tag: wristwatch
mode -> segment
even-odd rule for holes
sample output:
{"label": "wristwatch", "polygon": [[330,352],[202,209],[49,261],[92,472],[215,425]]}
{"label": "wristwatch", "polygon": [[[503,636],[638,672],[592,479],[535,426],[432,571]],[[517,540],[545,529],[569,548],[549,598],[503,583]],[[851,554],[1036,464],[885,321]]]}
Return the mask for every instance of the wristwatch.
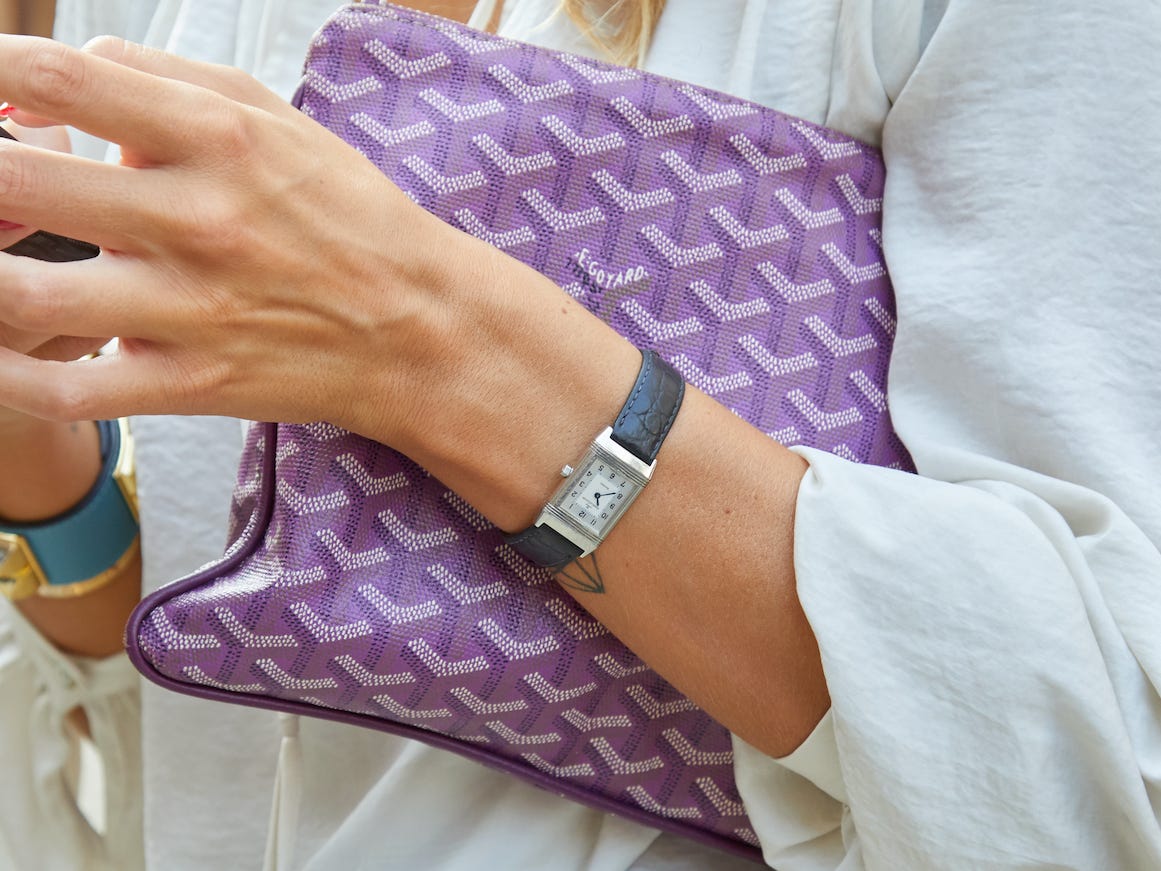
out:
{"label": "wristwatch", "polygon": [[602,542],[651,479],[659,451],[675,419],[683,398],[685,385],[680,375],[654,351],[644,350],[640,373],[614,424],[597,435],[582,458],[574,465],[567,465],[560,471],[564,479],[531,527],[508,537],[507,543],[532,562],[556,570],[581,557],[589,555]]}
{"label": "wristwatch", "polygon": [[126,420],[98,422],[102,467],[96,482],[80,503],[63,514],[37,523],[17,524],[0,520],[0,594],[14,601],[36,596],[62,598],[83,595],[104,586],[121,572],[139,550],[139,527],[132,437]]}

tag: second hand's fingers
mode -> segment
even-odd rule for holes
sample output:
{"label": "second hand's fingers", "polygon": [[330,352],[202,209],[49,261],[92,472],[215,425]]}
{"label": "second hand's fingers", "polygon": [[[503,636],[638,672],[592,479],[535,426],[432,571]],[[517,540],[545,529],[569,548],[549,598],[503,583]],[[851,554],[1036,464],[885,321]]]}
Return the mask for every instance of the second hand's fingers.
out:
{"label": "second hand's fingers", "polygon": [[124,335],[150,339],[166,338],[183,321],[182,312],[167,304],[174,297],[157,292],[155,275],[138,261],[106,252],[94,260],[65,263],[46,263],[28,258],[0,254],[0,321],[16,330],[46,336]]}
{"label": "second hand's fingers", "polygon": [[178,160],[205,137],[196,121],[213,121],[221,113],[223,98],[203,88],[170,78],[152,75],[90,52],[72,48],[48,39],[0,35],[0,93],[20,110],[40,119],[68,124],[157,160]]}
{"label": "second hand's fingers", "polygon": [[29,352],[29,356],[40,360],[67,361],[77,360],[83,357],[96,352],[109,342],[109,338],[100,338],[65,336],[58,336],[44,343]]}
{"label": "second hand's fingers", "polygon": [[0,322],[0,347],[7,348],[22,353],[27,353],[44,344],[50,337],[40,334],[18,329],[8,324]]}

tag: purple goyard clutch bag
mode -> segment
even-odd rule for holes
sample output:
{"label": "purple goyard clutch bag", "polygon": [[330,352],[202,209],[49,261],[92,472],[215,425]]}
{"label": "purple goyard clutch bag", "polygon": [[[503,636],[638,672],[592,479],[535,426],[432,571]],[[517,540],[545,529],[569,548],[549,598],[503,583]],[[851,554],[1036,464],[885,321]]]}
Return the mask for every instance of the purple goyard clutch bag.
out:
{"label": "purple goyard clutch bag", "polygon": [[[354,145],[423,207],[538,269],[636,344],[659,352],[685,379],[782,443],[813,445],[856,461],[909,468],[908,456],[890,428],[884,390],[894,325],[893,300],[879,245],[884,166],[878,151],[831,131],[706,89],[490,36],[428,16],[387,6],[359,5],[337,12],[312,45],[299,100],[302,111]],[[246,449],[235,500],[235,538],[224,560],[147,598],[132,618],[127,641],[138,668],[161,685],[190,694],[380,728],[454,750],[595,806],[757,858],[756,840],[734,784],[730,735],[590,618],[544,571],[525,562],[473,508],[405,457],[329,424],[255,426]]]}

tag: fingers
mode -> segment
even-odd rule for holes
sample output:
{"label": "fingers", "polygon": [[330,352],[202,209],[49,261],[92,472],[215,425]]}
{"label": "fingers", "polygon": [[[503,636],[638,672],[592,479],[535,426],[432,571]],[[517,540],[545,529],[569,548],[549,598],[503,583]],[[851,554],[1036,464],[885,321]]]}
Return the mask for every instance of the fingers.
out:
{"label": "fingers", "polygon": [[0,254],[0,320],[8,329],[41,336],[87,336],[120,335],[163,340],[186,320],[173,303],[170,295],[159,291],[155,275],[145,266],[131,258],[105,253],[93,260],[69,263],[46,263],[28,258]]}
{"label": "fingers", "polygon": [[58,126],[55,122],[50,119],[40,117],[28,112],[23,112],[13,107],[9,107],[7,120],[3,126],[7,127],[13,125],[25,130]]}
{"label": "fingers", "polygon": [[77,359],[88,354],[95,353],[109,342],[109,338],[64,336],[48,337],[44,335],[19,330],[0,322],[0,346],[21,353],[26,353],[39,359],[67,361]]}
{"label": "fingers", "polygon": [[164,370],[156,358],[130,360],[117,354],[67,362],[39,360],[0,348],[0,406],[42,419],[68,421],[109,419],[136,414],[164,413],[167,409],[166,398],[173,392],[166,389]]}
{"label": "fingers", "polygon": [[35,227],[120,250],[133,250],[135,242],[154,234],[167,218],[162,212],[166,200],[155,177],[118,166],[3,140],[0,144],[0,214],[5,220],[29,227]]}
{"label": "fingers", "polygon": [[51,337],[36,333],[20,330],[7,324],[0,322],[0,347],[7,348],[22,353],[27,353],[48,341]]}
{"label": "fingers", "polygon": [[9,248],[36,231],[32,228],[20,225],[6,223],[0,214],[0,251]]}
{"label": "fingers", "polygon": [[179,80],[151,75],[87,51],[78,50],[50,40],[0,35],[0,93],[27,115],[71,125],[142,154],[161,160],[175,160],[187,152],[194,139],[197,119],[212,118],[222,113],[221,96]]}
{"label": "fingers", "polygon": [[268,110],[287,109],[287,103],[255,79],[235,67],[190,60],[152,48],[110,36],[102,36],[91,41],[84,47],[84,51],[141,72],[198,86],[215,92],[241,103]]}

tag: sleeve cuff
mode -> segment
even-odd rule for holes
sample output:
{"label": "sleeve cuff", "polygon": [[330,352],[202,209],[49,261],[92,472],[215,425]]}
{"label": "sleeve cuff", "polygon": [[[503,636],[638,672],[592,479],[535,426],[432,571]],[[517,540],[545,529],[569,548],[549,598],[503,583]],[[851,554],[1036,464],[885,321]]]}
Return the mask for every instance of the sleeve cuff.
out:
{"label": "sleeve cuff", "polygon": [[736,784],[767,863],[783,871],[830,871],[841,866],[846,852],[842,830],[846,795],[838,765],[832,714],[828,711],[804,743],[787,757],[775,759],[754,748],[737,736],[732,736]]}
{"label": "sleeve cuff", "polygon": [[802,744],[789,755],[775,760],[777,764],[806,779],[840,803],[847,804],[848,799],[839,764],[832,711],[828,710],[812,732]]}

